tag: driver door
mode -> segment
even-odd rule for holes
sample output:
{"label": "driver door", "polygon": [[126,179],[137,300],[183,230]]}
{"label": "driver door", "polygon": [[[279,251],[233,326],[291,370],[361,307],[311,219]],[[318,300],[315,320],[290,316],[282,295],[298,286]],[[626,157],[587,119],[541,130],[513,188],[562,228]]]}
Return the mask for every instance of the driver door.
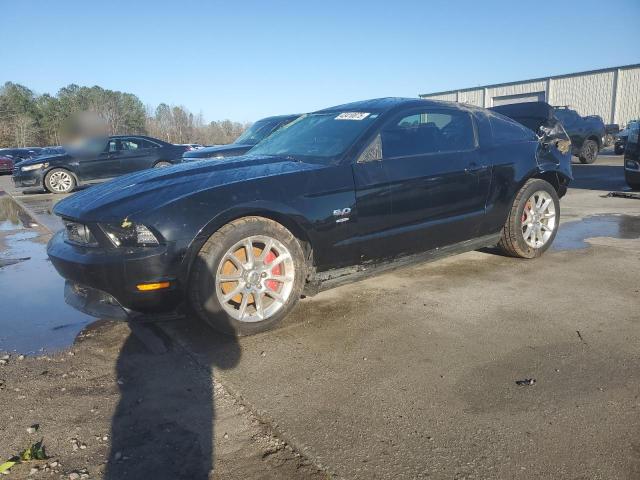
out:
{"label": "driver door", "polygon": [[375,141],[380,143],[381,159],[356,163],[354,177],[356,183],[358,220],[363,227],[361,249],[363,260],[378,260],[426,251],[470,239],[477,235],[485,213],[485,205],[490,185],[491,173],[488,163],[479,149],[474,121],[469,113],[459,109],[430,108],[402,113],[384,125]]}
{"label": "driver door", "polygon": [[109,139],[103,151],[79,160],[79,169],[82,181],[87,182],[99,181],[118,176],[120,173],[120,161],[119,157],[120,151],[120,143],[119,139]]}

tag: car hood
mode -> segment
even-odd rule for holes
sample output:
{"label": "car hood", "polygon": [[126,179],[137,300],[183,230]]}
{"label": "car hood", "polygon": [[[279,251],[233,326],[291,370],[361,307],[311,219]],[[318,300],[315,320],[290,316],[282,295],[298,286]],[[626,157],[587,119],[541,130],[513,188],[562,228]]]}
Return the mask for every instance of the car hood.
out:
{"label": "car hood", "polygon": [[228,144],[226,145],[212,146],[186,152],[182,157],[186,159],[192,159],[213,158],[217,156],[228,156],[242,154],[246,152],[255,145],[241,144]]}
{"label": "car hood", "polygon": [[217,162],[200,162],[182,163],[171,167],[151,169],[120,177],[114,180],[81,191],[61,201],[55,206],[54,211],[58,215],[86,222],[118,222],[144,212],[158,209],[167,204],[202,191],[255,179],[323,168],[323,165],[300,162],[280,157],[266,156],[242,156],[226,158]]}

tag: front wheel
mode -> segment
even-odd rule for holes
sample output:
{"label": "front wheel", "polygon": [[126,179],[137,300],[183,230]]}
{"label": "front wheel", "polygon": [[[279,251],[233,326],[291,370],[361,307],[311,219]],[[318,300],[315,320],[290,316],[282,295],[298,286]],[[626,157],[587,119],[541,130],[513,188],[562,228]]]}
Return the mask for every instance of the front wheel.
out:
{"label": "front wheel", "polygon": [[598,154],[598,144],[593,140],[585,140],[582,147],[580,151],[579,158],[580,162],[584,164],[590,164],[594,163],[597,158]]}
{"label": "front wheel", "polygon": [[501,238],[498,246],[506,254],[515,257],[531,259],[541,256],[549,247],[553,241],[557,232],[560,215],[559,199],[557,193],[552,185],[542,179],[529,179],[517,194],[502,232]]}
{"label": "front wheel", "polygon": [[640,190],[640,179],[638,176],[634,176],[633,180],[630,175],[625,172],[625,180],[628,186],[633,190]]}
{"label": "front wheel", "polygon": [[154,163],[154,168],[162,168],[172,166],[172,163],[167,161],[160,161],[155,164]]}
{"label": "front wheel", "polygon": [[76,184],[74,176],[67,170],[59,168],[55,168],[47,173],[44,180],[44,185],[47,190],[52,193],[59,194],[69,193],[75,188]]}
{"label": "front wheel", "polygon": [[202,247],[196,258],[189,287],[190,304],[199,316],[215,329],[224,333],[239,336],[249,335],[270,329],[287,315],[300,298],[306,274],[306,267],[303,250],[297,239],[283,226],[271,220],[261,217],[245,217],[229,223],[212,235]]}

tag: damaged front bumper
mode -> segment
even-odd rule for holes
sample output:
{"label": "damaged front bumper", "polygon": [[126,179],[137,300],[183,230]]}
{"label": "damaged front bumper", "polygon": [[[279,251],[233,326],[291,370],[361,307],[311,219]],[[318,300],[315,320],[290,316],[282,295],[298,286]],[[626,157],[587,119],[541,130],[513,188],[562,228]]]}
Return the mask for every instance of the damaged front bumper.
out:
{"label": "damaged front bumper", "polygon": [[[130,319],[142,316],[164,316],[176,311],[183,300],[183,293],[179,287],[170,262],[166,245],[125,253],[121,251],[75,245],[65,241],[63,230],[52,237],[47,247],[48,256],[58,272],[71,286],[65,290],[65,296],[69,296],[68,303],[80,310],[93,316]],[[161,290],[146,291],[136,288],[136,285],[160,281],[168,283],[171,287]]]}
{"label": "damaged front bumper", "polygon": [[108,319],[125,320],[131,319],[128,310],[122,307],[114,297],[100,290],[89,287],[67,280],[65,284],[64,294],[65,302],[76,309],[91,316]]}
{"label": "damaged front bumper", "polygon": [[115,297],[103,291],[67,280],[65,283],[64,296],[66,303],[76,309],[88,315],[95,317],[104,319],[141,322],[162,321],[173,320],[183,318],[183,314],[177,311],[173,312],[158,314],[147,314],[129,309],[122,306]]}

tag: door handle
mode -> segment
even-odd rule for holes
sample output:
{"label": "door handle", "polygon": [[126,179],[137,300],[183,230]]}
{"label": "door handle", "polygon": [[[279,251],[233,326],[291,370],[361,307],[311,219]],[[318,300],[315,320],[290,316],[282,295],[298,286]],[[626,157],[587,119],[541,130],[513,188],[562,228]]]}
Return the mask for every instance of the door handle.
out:
{"label": "door handle", "polygon": [[480,165],[475,162],[472,162],[464,169],[465,173],[475,173],[482,170],[486,169],[488,167],[485,165]]}

